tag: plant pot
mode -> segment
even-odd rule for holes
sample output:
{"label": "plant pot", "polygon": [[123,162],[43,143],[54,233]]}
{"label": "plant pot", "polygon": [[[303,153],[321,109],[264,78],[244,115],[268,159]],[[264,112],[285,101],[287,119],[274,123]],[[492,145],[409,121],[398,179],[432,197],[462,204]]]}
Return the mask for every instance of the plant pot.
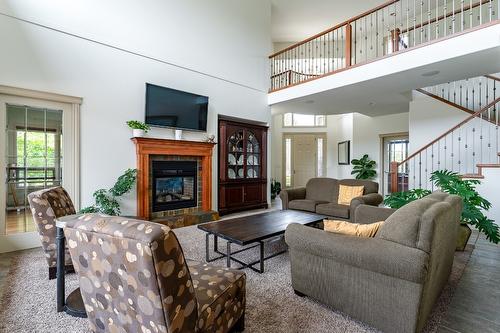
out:
{"label": "plant pot", "polygon": [[145,135],[145,131],[141,129],[133,129],[133,137],[143,137]]}
{"label": "plant pot", "polygon": [[467,224],[463,223],[459,224],[458,232],[456,246],[456,251],[464,251],[472,232],[470,228]]}

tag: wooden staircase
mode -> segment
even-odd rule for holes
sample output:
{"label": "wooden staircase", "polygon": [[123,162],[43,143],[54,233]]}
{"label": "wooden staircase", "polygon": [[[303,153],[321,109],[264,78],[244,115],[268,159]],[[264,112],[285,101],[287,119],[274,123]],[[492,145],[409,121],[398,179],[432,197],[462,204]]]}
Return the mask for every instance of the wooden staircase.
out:
{"label": "wooden staircase", "polygon": [[499,129],[500,121],[498,112],[500,107],[500,98],[495,91],[500,83],[500,79],[494,76],[485,76],[477,78],[416,90],[441,102],[452,106],[469,114],[466,119],[415,152],[401,162],[392,162],[390,166],[391,184],[391,192],[397,192],[413,188],[433,189],[434,185],[429,179],[431,173],[437,170],[445,169],[461,174],[462,178],[475,179],[484,179],[483,169],[494,168],[500,168],[500,133]]}

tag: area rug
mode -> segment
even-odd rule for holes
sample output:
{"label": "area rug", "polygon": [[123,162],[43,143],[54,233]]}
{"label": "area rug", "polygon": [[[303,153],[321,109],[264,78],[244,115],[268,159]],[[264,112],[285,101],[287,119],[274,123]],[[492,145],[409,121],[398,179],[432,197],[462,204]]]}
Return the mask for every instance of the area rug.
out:
{"label": "area rug", "polygon": [[[377,332],[376,330],[343,314],[306,297],[302,298],[295,295],[291,287],[289,260],[288,253],[266,260],[265,273],[259,274],[247,269],[247,292],[246,327],[245,332],[302,333],[307,332],[324,333]],[[86,319],[75,318],[63,313],[56,313],[56,280],[47,280],[47,269],[41,248],[21,252],[12,258],[11,269],[3,287],[3,295],[0,304],[0,332],[21,332],[52,333],[57,332],[90,333]],[[444,315],[474,246],[469,245],[466,251],[456,253],[453,269],[450,279],[435,307],[425,329],[425,333],[434,333]],[[194,226],[175,230],[187,259],[205,260],[205,234]],[[67,291],[71,291],[78,286],[76,274],[68,274],[66,278]],[[239,259],[252,260],[258,257],[257,251],[251,250],[239,254]],[[269,246],[269,252],[276,251],[285,246],[282,240],[278,240]],[[214,263],[224,265],[225,261],[221,259]],[[219,246],[223,249],[225,244],[221,241]]]}

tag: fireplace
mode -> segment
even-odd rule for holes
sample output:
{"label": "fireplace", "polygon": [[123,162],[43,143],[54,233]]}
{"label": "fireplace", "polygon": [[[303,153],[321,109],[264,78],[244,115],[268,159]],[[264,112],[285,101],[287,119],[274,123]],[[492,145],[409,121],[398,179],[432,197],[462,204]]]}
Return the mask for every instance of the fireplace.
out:
{"label": "fireplace", "polygon": [[152,183],[153,187],[152,192],[152,211],[155,212],[193,207],[197,207],[197,161],[158,161],[152,160]]}

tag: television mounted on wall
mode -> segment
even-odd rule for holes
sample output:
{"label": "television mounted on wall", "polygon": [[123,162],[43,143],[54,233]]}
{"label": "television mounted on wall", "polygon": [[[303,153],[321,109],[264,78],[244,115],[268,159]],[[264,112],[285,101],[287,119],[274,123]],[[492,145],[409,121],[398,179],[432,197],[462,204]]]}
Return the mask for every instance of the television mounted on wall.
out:
{"label": "television mounted on wall", "polygon": [[146,83],[146,112],[145,123],[154,127],[163,127],[199,131],[206,131],[207,125],[208,103],[208,97],[148,83]]}

